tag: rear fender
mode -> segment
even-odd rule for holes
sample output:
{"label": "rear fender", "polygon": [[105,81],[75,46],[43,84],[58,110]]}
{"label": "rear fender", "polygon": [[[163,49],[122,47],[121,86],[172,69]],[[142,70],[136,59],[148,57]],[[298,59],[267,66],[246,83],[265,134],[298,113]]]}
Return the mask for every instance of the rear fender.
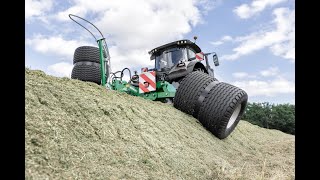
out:
{"label": "rear fender", "polygon": [[188,73],[190,73],[194,71],[196,69],[203,69],[205,73],[209,74],[208,73],[208,72],[204,65],[200,62],[198,61],[192,61],[192,62],[188,64],[188,68],[187,69]]}

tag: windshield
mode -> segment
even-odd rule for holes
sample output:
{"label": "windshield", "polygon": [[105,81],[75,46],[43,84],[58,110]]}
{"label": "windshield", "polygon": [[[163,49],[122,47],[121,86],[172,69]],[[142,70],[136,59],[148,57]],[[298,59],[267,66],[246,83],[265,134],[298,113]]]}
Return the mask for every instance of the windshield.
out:
{"label": "windshield", "polygon": [[184,48],[174,48],[167,50],[163,52],[155,58],[156,68],[157,70],[161,70],[163,68],[170,68],[176,64],[180,61],[184,61],[188,59],[187,58],[186,49]]}

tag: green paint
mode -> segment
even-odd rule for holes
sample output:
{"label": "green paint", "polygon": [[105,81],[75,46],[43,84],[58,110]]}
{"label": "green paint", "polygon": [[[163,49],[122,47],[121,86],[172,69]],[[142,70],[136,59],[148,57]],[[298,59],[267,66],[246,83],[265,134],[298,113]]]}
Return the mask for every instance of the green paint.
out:
{"label": "green paint", "polygon": [[175,87],[171,84],[165,81],[158,81],[156,84],[156,91],[154,91],[146,93],[139,93],[139,88],[134,86],[129,83],[125,82],[127,81],[114,80],[110,85],[111,89],[114,90],[127,93],[134,96],[138,96],[142,97],[146,99],[153,100],[161,100],[167,98],[173,98],[175,95],[176,91]]}
{"label": "green paint", "polygon": [[101,85],[105,87],[106,83],[106,74],[105,70],[106,71],[104,63],[103,49],[102,42],[105,39],[100,39],[99,41],[98,39],[99,49],[100,55],[100,59],[101,75]]}

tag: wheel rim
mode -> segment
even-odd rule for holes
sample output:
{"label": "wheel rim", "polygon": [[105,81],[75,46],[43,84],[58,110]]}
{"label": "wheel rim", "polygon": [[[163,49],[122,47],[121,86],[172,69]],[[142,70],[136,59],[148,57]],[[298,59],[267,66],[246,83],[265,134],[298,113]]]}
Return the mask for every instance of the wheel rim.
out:
{"label": "wheel rim", "polygon": [[241,104],[239,104],[236,108],[231,116],[227,125],[227,129],[229,129],[235,122],[240,112],[241,108]]}

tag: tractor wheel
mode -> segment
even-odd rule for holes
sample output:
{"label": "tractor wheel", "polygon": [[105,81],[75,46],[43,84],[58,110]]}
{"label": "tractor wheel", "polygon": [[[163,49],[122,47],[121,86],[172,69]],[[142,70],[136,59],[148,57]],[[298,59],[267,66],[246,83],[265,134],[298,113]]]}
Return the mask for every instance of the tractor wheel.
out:
{"label": "tractor wheel", "polygon": [[223,82],[219,82],[209,91],[207,97],[203,101],[199,110],[199,114],[198,119],[206,128],[216,136],[221,139],[226,138],[235,128],[240,120],[240,119],[244,112],[247,103],[248,97],[245,91],[237,87]]}
{"label": "tractor wheel", "polygon": [[205,73],[205,70],[201,68],[197,68],[193,70],[195,71],[199,71]]}
{"label": "tractor wheel", "polygon": [[100,64],[95,63],[91,62],[79,62],[75,64],[72,70],[71,78],[74,79],[78,79],[84,81],[95,82],[93,83],[101,84],[101,83]]}
{"label": "tractor wheel", "polygon": [[[75,50],[74,55],[73,62],[74,64],[78,62],[88,61],[98,63],[100,64],[100,53],[99,48],[90,46],[80,46]],[[103,51],[105,57],[106,56],[104,52]]]}
{"label": "tractor wheel", "polygon": [[[195,71],[199,71],[205,73],[204,69],[200,68],[196,68],[196,69],[193,70]],[[213,77],[214,81],[218,81],[218,79],[214,78]]]}
{"label": "tractor wheel", "polygon": [[197,114],[194,109],[195,107],[196,102],[198,99],[201,93],[207,86],[210,83],[215,80],[212,77],[207,74],[203,72],[197,71],[193,71],[186,76],[182,79],[176,92],[176,94],[174,98],[174,107],[186,113],[195,116],[193,117],[197,117]]}

